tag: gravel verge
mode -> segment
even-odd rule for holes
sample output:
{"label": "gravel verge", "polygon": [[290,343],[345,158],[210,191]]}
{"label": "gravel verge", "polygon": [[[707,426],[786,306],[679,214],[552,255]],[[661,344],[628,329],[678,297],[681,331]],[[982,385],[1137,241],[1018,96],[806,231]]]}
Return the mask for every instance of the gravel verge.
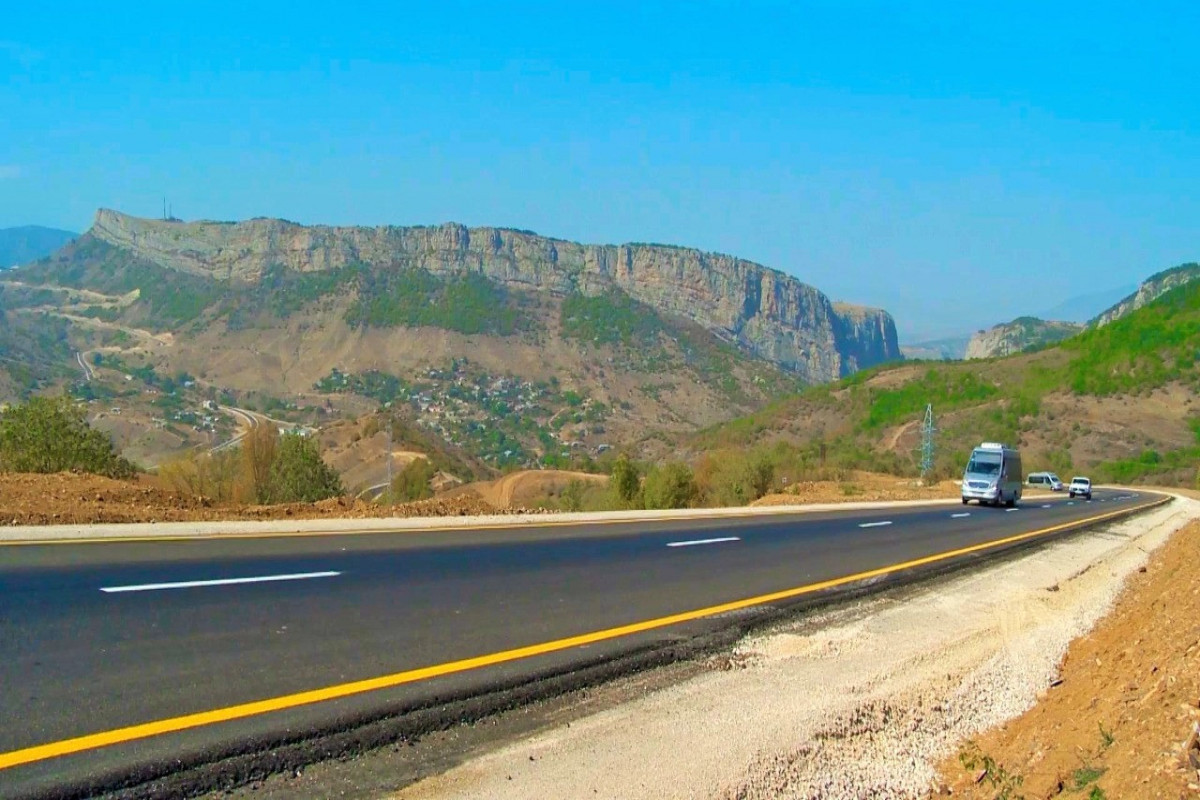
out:
{"label": "gravel verge", "polygon": [[1146,563],[1149,554],[1187,521],[1200,516],[1200,502],[1183,499],[1145,515],[1052,544],[1012,559],[916,590],[902,601],[888,597],[869,599],[815,620],[810,617],[743,641],[729,658],[716,661],[709,672],[633,701],[512,744],[400,791],[396,800],[447,800],[451,798],[712,798],[716,800],[757,800],[761,798],[917,798],[939,790],[937,765],[967,739],[1030,708],[1052,682],[1070,641],[1090,630],[1110,608],[1126,577]]}

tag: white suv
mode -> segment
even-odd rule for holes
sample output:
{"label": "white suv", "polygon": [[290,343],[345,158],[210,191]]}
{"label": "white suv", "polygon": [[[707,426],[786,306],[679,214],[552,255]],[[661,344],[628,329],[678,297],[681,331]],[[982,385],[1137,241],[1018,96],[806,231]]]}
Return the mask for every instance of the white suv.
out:
{"label": "white suv", "polygon": [[1071,498],[1078,496],[1085,497],[1089,502],[1092,498],[1092,487],[1090,479],[1086,477],[1077,477],[1073,478],[1068,488],[1068,493]]}

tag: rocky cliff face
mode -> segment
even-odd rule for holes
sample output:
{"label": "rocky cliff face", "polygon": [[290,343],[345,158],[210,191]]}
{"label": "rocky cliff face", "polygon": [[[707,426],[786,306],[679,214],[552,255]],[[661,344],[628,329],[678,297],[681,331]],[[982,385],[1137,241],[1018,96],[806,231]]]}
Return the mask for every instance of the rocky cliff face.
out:
{"label": "rocky cliff face", "polygon": [[1030,317],[1023,317],[1011,322],[998,325],[990,329],[977,332],[968,342],[965,359],[979,359],[1010,355],[1032,347],[1052,344],[1079,333],[1085,326],[1070,322],[1048,321]]}
{"label": "rocky cliff face", "polygon": [[659,310],[693,321],[750,352],[813,381],[828,381],[870,365],[901,358],[893,320],[885,311],[832,303],[822,292],[782,273],[735,257],[660,245],[584,245],[507,229],[475,228],[454,224],[426,227],[349,227],[303,226],[282,220],[258,219],[238,223],[157,221],[137,218],[101,209],[90,233],[103,241],[170,269],[226,281],[254,283],[269,266],[306,272],[333,269],[354,263],[380,268],[421,268],[437,275],[474,271],[510,288],[538,292],[595,294],[614,287]]}
{"label": "rocky cliff face", "polygon": [[1098,316],[1090,324],[1096,327],[1102,326],[1114,321],[1146,305],[1172,289],[1194,280],[1200,279],[1200,264],[1189,263],[1154,275],[1142,283],[1137,291]]}

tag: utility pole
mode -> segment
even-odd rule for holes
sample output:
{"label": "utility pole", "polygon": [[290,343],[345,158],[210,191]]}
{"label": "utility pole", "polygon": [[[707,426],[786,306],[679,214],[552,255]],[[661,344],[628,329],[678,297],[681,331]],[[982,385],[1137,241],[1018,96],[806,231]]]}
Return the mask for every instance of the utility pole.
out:
{"label": "utility pole", "polygon": [[935,459],[935,443],[934,438],[936,432],[932,404],[927,404],[922,430],[921,465],[921,473],[923,483],[928,477],[929,473],[933,470]]}

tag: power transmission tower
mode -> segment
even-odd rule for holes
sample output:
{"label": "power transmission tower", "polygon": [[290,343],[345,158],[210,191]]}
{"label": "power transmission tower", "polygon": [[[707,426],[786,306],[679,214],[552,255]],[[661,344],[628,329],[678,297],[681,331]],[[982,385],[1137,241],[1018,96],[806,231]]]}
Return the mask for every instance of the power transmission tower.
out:
{"label": "power transmission tower", "polygon": [[921,463],[921,473],[923,482],[933,469],[935,460],[935,436],[936,432],[932,404],[927,404],[922,430]]}

